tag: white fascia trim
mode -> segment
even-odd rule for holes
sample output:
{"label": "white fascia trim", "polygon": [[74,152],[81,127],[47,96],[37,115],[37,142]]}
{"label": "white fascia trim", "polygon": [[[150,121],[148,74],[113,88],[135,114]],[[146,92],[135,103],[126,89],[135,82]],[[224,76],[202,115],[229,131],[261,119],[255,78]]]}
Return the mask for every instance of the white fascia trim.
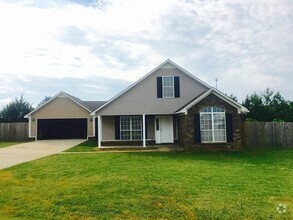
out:
{"label": "white fascia trim", "polygon": [[212,91],[214,95],[218,96],[219,98],[223,99],[228,103],[236,108],[237,108],[238,112],[238,114],[245,113],[249,112],[249,110],[243,106],[233,100],[222,93],[220,91],[213,89],[213,91]]}
{"label": "white fascia trim", "polygon": [[53,101],[56,98],[61,95],[64,95],[65,96],[80,106],[86,110],[90,113],[93,112],[87,108],[76,101],[66,94],[66,93],[62,91],[58,93],[49,100],[40,106],[35,109],[31,112],[24,116],[24,118],[28,118],[29,116],[45,106],[46,105]]}
{"label": "white fascia trim", "polygon": [[249,112],[249,110],[243,106],[239,104],[225,95],[223,94],[219,91],[213,88],[212,88],[205,93],[196,99],[187,106],[181,110],[176,112],[176,114],[181,114],[179,113],[187,114],[187,111],[193,106],[205,98],[212,93],[221,99],[225,101],[229,104],[236,108],[238,110],[238,114],[245,113]]}
{"label": "white fascia trim", "polygon": [[184,108],[182,110],[175,112],[175,114],[179,114],[182,113],[186,115],[187,115],[187,111],[193,106],[200,101],[206,97],[211,93],[212,89],[209,90],[205,93],[196,99]]}
{"label": "white fascia trim", "polygon": [[210,86],[199,79],[186,70],[181,67],[169,59],[168,59],[162,63],[155,68],[151,71],[149,72],[141,78],[132,84],[121,92],[119,93],[111,99],[106,103],[91,113],[91,115],[96,115],[96,111],[97,112],[106,106],[119,97],[125,93],[136,85],[138,84],[153,73],[159,69],[167,63],[169,63],[174,66],[187,75],[193,79],[197,81],[203,85],[210,89],[212,87]]}

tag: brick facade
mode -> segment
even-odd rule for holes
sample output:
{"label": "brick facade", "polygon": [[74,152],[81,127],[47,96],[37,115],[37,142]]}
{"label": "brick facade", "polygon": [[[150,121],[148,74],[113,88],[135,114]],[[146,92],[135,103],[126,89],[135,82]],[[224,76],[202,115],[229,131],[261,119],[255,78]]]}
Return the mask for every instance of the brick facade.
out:
{"label": "brick facade", "polygon": [[[189,109],[187,115],[179,115],[179,144],[187,150],[211,151],[224,150],[241,150],[241,115],[237,113],[237,109],[213,94],[211,94],[199,102]],[[203,107],[219,107],[224,109],[226,113],[231,113],[232,115],[233,142],[227,143],[204,143],[196,144],[195,141],[194,115],[198,113]]]}

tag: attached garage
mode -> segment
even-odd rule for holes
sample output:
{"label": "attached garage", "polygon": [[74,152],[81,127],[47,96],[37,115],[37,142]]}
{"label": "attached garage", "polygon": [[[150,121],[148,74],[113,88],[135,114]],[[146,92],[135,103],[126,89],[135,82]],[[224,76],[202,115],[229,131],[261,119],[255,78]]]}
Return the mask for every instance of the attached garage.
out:
{"label": "attached garage", "polygon": [[86,139],[87,137],[87,120],[86,118],[84,119],[38,119],[37,127],[38,133],[37,131],[38,136],[37,138],[38,140],[51,139]]}
{"label": "attached garage", "polygon": [[100,101],[83,101],[75,97],[64,92],[60,92],[48,101],[31,112],[25,117],[29,119],[29,137],[37,140],[52,139],[86,139],[91,137],[95,137],[95,121],[93,117],[89,114],[106,102]]}

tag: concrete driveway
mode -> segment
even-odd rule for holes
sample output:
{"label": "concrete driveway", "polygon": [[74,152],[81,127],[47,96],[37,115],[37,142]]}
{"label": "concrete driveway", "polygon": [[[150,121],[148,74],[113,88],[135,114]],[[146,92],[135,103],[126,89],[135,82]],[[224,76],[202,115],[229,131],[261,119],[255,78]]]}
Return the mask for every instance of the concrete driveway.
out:
{"label": "concrete driveway", "polygon": [[7,168],[19,164],[37,159],[61,152],[74,146],[75,146],[87,140],[43,140],[41,141],[37,141],[24,143],[8,147],[0,148],[0,169]]}

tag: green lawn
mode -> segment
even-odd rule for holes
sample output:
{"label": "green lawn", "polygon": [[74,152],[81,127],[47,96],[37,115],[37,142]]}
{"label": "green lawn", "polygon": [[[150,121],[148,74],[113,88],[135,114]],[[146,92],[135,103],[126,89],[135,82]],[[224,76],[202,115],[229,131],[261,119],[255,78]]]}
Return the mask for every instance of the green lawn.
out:
{"label": "green lawn", "polygon": [[97,145],[97,141],[95,140],[89,139],[91,140],[88,140],[82,143],[67,150],[65,151],[68,152],[82,152],[97,151],[98,147]]}
{"label": "green lawn", "polygon": [[0,142],[0,148],[2,148],[14,145],[22,143],[23,142]]}
{"label": "green lawn", "polygon": [[[263,150],[261,151],[252,151],[221,153],[153,152],[135,153],[112,153],[66,154],[56,155],[0,171],[0,216],[8,218],[25,219],[293,219],[293,161],[293,150]],[[280,203],[287,205],[287,211],[283,214],[279,214],[276,210],[276,206]]]}

